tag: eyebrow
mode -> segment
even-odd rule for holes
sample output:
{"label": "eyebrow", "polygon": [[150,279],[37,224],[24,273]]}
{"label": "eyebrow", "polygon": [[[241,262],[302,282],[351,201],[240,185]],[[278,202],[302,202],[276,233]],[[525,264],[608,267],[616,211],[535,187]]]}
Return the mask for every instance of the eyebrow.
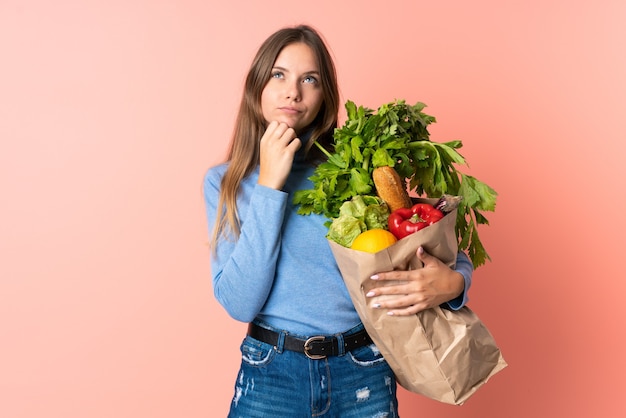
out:
{"label": "eyebrow", "polygon": [[[317,70],[311,70],[303,73],[303,75],[320,75],[320,72]],[[274,66],[273,65],[272,70],[280,70],[286,72],[290,72],[288,69],[280,66]]]}

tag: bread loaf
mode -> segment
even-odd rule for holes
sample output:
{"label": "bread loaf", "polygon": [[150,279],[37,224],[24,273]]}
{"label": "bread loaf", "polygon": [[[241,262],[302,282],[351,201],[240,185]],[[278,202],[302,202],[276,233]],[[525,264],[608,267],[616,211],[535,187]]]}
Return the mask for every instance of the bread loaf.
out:
{"label": "bread loaf", "polygon": [[406,187],[406,182],[402,179],[394,168],[389,166],[382,166],[374,169],[372,174],[372,178],[378,195],[389,207],[390,211],[393,211],[399,208],[408,208],[412,206],[412,202],[408,194]]}

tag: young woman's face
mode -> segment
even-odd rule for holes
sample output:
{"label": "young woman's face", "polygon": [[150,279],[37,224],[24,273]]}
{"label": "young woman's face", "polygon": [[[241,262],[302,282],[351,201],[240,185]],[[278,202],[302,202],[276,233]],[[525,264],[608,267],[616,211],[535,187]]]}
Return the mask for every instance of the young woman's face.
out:
{"label": "young woman's face", "polygon": [[261,95],[261,104],[263,116],[268,123],[272,121],[284,122],[298,133],[315,119],[323,103],[323,94],[318,65],[313,52],[310,47],[303,43],[295,43],[284,47],[278,56],[273,66],[270,79],[264,88]]}

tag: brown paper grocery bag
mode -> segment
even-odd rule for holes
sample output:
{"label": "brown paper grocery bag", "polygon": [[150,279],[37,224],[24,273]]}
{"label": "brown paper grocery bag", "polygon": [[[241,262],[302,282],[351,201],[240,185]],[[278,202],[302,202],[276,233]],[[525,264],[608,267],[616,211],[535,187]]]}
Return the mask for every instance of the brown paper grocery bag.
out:
{"label": "brown paper grocery bag", "polygon": [[455,263],[458,245],[454,228],[456,217],[456,210],[445,216],[442,220],[403,239],[386,249],[374,254],[349,249],[329,240],[334,255],[357,311],[368,333],[394,372],[400,385],[410,391],[444,403],[459,405],[463,403],[492,376],[507,366],[493,337],[475,313],[467,307],[454,311],[437,307],[407,317],[395,317],[387,315],[385,310],[372,308],[372,304],[387,296],[368,298],[364,295],[374,287],[387,285],[391,282],[378,282],[368,278],[375,273],[394,270],[404,270],[421,268],[422,264],[416,256],[416,250],[421,245],[428,252],[452,267]]}

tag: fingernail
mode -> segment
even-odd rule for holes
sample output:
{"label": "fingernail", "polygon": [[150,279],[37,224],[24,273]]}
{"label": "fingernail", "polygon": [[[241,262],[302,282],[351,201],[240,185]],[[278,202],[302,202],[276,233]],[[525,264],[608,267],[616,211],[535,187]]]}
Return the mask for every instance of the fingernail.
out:
{"label": "fingernail", "polygon": [[366,295],[366,297],[373,297],[375,294],[375,292],[373,291],[369,291]]}
{"label": "fingernail", "polygon": [[418,251],[419,254],[423,254],[424,250],[422,246],[420,246],[417,251]]}
{"label": "fingernail", "polygon": [[380,277],[376,274],[375,274],[369,277],[371,278],[369,279],[376,280]]}
{"label": "fingernail", "polygon": [[395,314],[391,311],[389,311],[388,310],[387,315],[392,316]]}
{"label": "fingernail", "polygon": [[378,303],[375,303],[371,305],[373,306],[371,307],[375,308],[379,308],[382,306]]}

